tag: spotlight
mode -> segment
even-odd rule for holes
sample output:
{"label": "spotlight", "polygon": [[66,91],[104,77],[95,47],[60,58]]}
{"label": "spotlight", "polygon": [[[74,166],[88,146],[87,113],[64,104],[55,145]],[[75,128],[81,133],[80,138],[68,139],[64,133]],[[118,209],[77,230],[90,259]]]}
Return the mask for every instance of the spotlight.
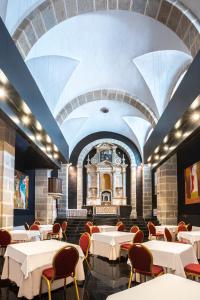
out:
{"label": "spotlight", "polygon": [[160,156],[160,159],[163,160],[166,156],[167,155],[164,155]]}
{"label": "spotlight", "polygon": [[29,138],[33,141],[35,141],[35,136],[33,135],[29,135]]}
{"label": "spotlight", "polygon": [[175,127],[174,125],[175,129],[178,129],[181,125],[181,120],[178,120],[175,125]]}
{"label": "spotlight", "polygon": [[158,153],[159,149],[159,145],[155,150],[154,153]]}
{"label": "spotlight", "polygon": [[183,136],[184,138],[188,137],[191,133],[192,132],[188,131],[184,133]]}
{"label": "spotlight", "polygon": [[59,157],[57,153],[54,153],[53,157],[55,158],[53,159],[58,159],[58,157]]}
{"label": "spotlight", "polygon": [[6,97],[7,95],[6,91],[4,87],[0,87],[0,99],[2,99]]}
{"label": "spotlight", "polygon": [[200,101],[199,97],[199,95],[193,102],[190,106],[191,109],[193,110],[197,108],[200,104],[200,103],[199,99]]}
{"label": "spotlight", "polygon": [[42,127],[40,123],[38,122],[40,121],[36,121],[35,125],[37,130],[40,131],[42,130]]}
{"label": "spotlight", "polygon": [[200,114],[196,112],[194,113],[193,113],[191,117],[193,121],[198,121],[200,118]]}
{"label": "spotlight", "polygon": [[47,146],[46,149],[49,153],[52,149],[51,146]]}
{"label": "spotlight", "polygon": [[172,151],[177,147],[173,146],[172,146],[168,149],[171,151]]}
{"label": "spotlight", "polygon": [[164,137],[163,141],[165,144],[168,140],[168,136],[165,136],[165,139]]}
{"label": "spotlight", "polygon": [[159,159],[159,155],[155,155],[155,159],[158,160]]}
{"label": "spotlight", "polygon": [[8,83],[8,79],[2,70],[0,72],[0,80],[3,84],[7,84]]}
{"label": "spotlight", "polygon": [[175,134],[176,138],[181,138],[182,134],[183,133],[179,130],[180,131],[176,131]]}
{"label": "spotlight", "polygon": [[151,156],[149,156],[147,160],[149,163],[151,159]]}
{"label": "spotlight", "polygon": [[24,101],[22,104],[23,113],[24,112],[26,114],[31,114],[31,111],[28,106]]}
{"label": "spotlight", "polygon": [[40,140],[41,142],[42,138],[41,134],[36,134],[36,138],[39,142]]}
{"label": "spotlight", "polygon": [[59,151],[56,145],[53,146],[55,152],[58,152]]}
{"label": "spotlight", "polygon": [[44,146],[41,146],[40,149],[44,152],[46,152],[46,150]]}
{"label": "spotlight", "polygon": [[12,116],[11,118],[14,123],[18,125],[20,124],[20,121],[17,116]]}
{"label": "spotlight", "polygon": [[22,122],[26,125],[30,124],[30,118],[27,116],[22,116]]}
{"label": "spotlight", "polygon": [[168,151],[169,147],[170,146],[166,145],[162,148],[166,151]]}
{"label": "spotlight", "polygon": [[47,143],[51,143],[51,138],[47,135],[46,134],[46,139]]}

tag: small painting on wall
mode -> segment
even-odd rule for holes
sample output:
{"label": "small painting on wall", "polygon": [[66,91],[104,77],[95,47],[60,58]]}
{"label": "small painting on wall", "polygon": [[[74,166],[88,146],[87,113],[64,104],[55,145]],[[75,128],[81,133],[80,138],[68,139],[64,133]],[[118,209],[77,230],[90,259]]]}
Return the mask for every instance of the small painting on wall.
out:
{"label": "small painting on wall", "polygon": [[184,172],[185,178],[185,204],[189,204],[200,203],[200,162],[198,162],[186,168]]}
{"label": "small painting on wall", "polygon": [[15,181],[14,200],[14,209],[26,209],[28,208],[29,190],[29,176],[19,171],[15,170]]}

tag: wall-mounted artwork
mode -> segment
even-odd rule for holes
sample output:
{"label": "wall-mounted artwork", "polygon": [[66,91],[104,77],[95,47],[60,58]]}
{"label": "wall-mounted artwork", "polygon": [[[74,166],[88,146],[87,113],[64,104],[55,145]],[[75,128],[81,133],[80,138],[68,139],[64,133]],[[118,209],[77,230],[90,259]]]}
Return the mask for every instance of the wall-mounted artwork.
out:
{"label": "wall-mounted artwork", "polygon": [[187,168],[185,170],[185,204],[189,204],[200,203],[200,162],[198,162]]}
{"label": "wall-mounted artwork", "polygon": [[15,170],[15,181],[14,200],[14,209],[26,209],[28,208],[29,190],[29,176],[19,171]]}

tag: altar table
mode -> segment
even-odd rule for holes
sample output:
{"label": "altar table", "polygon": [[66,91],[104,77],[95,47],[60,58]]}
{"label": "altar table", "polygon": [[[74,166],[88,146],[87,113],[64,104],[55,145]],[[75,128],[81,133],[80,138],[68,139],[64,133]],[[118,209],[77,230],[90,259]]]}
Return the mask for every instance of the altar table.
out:
{"label": "altar table", "polygon": [[182,232],[184,231],[180,232],[179,232],[177,236],[178,240],[182,240],[186,241],[191,244],[193,245],[191,246],[193,246],[198,259],[200,259],[200,231],[188,231]]}
{"label": "altar table", "polygon": [[[27,299],[31,299],[35,296],[39,294],[40,286],[40,282],[43,269],[47,268],[52,266],[52,261],[54,256],[58,250],[67,245],[76,247],[79,252],[79,259],[76,270],[77,280],[81,281],[85,279],[83,265],[84,255],[80,246],[68,243],[55,240],[47,240],[43,241],[40,241],[10,245],[7,248],[5,254],[5,260],[1,279],[9,279],[12,281],[14,281],[19,288],[18,297],[26,297]],[[55,281],[52,285],[52,290],[63,286],[63,279]],[[47,292],[47,288],[45,283],[41,286],[43,287],[42,292]],[[67,279],[67,285],[73,280],[70,278]]]}
{"label": "altar table", "polygon": [[125,232],[116,231],[112,232],[106,232],[96,233],[92,234],[90,252],[95,255],[99,255],[105,257],[106,257],[110,260],[115,260],[119,258],[120,252],[120,244],[123,243],[128,242],[132,242],[135,235],[135,233]]}
{"label": "altar table", "polygon": [[36,240],[40,239],[40,235],[41,236],[39,231],[34,231],[30,230],[32,231],[26,230],[11,230],[13,231],[9,231],[10,235],[11,235],[12,241],[27,241]]}
{"label": "altar table", "polygon": [[190,299],[195,300],[199,300],[200,288],[200,283],[174,275],[170,274],[166,274],[146,282],[139,285],[115,294],[108,296],[106,300],[128,300],[133,299],[142,300],[146,299],[151,300],[186,300]]}

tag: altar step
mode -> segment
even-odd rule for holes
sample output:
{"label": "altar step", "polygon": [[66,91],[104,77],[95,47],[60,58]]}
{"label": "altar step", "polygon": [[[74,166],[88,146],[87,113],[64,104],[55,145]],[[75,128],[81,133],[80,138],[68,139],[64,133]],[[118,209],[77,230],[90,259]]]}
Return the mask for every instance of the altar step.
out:
{"label": "altar step", "polygon": [[[57,222],[61,223],[65,220],[67,220],[68,224],[67,233],[67,240],[73,243],[78,243],[80,236],[84,231],[85,233],[85,224],[87,221],[91,221],[96,225],[116,225],[119,219],[115,217],[106,218],[100,217],[96,217],[94,218],[75,218],[61,219],[57,219]],[[120,218],[120,219],[125,225],[125,230],[130,232],[130,228],[134,225],[136,225],[144,232],[144,236],[145,240],[148,240],[148,235],[147,222],[150,219],[146,220],[142,218],[133,219],[129,218]],[[153,220],[155,224],[158,224],[158,221],[155,219]]]}

